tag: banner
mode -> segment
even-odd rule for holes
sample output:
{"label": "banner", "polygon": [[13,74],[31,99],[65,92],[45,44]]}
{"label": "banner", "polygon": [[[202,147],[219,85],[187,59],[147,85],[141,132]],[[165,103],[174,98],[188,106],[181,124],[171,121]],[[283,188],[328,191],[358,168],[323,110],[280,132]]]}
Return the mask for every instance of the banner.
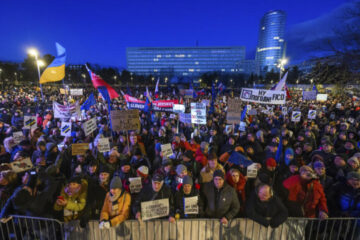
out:
{"label": "banner", "polygon": [[131,193],[138,193],[140,192],[142,188],[142,184],[141,177],[136,177],[134,178],[129,178],[129,183],[130,181],[129,188]]}
{"label": "banner", "polygon": [[328,95],[326,94],[317,94],[316,100],[319,101],[327,101],[327,99]]}
{"label": "banner", "polygon": [[316,100],[317,92],[315,91],[303,91],[303,100]]}
{"label": "banner", "polygon": [[206,105],[202,103],[191,103],[191,122],[195,124],[199,124],[206,125]]}
{"label": "banner", "polygon": [[181,104],[174,104],[173,107],[173,112],[176,113],[185,113],[185,105]]}
{"label": "banner", "polygon": [[195,197],[185,197],[184,200],[184,214],[197,214],[199,213],[198,200],[198,196],[193,196]]}
{"label": "banner", "polygon": [[19,160],[11,162],[10,165],[12,170],[17,173],[22,172],[29,170],[33,168],[33,165],[30,158],[24,158]]}
{"label": "banner", "polygon": [[72,156],[81,155],[85,155],[86,152],[89,148],[89,143],[76,143],[71,145],[72,147]]}
{"label": "banner", "polygon": [[72,117],[80,117],[81,115],[80,106],[78,103],[78,102],[71,104],[67,105],[69,106],[62,105],[54,101],[53,104],[53,106],[54,118],[67,119],[68,119]]}
{"label": "banner", "polygon": [[36,120],[36,116],[24,116],[24,125],[23,129],[33,129],[37,127]]}
{"label": "banner", "polygon": [[299,111],[293,111],[292,114],[292,119],[290,119],[294,122],[300,122],[301,116],[301,112]]}
{"label": "banner", "polygon": [[[173,106],[174,104],[178,104],[178,100],[155,100],[157,101],[152,101],[152,110],[155,111],[168,112],[172,112],[173,110]],[[127,103],[127,108],[130,109],[135,109],[144,110],[145,106],[145,101],[140,100],[131,96],[126,94],[124,96]]]}
{"label": "banner", "polygon": [[240,96],[241,101],[260,103],[261,104],[285,104],[286,100],[286,92],[284,91],[274,91],[272,90],[258,89],[242,88]]}
{"label": "banner", "polygon": [[167,198],[165,199],[163,199],[151,201],[141,202],[141,214],[142,220],[146,221],[147,220],[159,218],[164,217],[169,215],[169,199]]}
{"label": "banner", "polygon": [[98,141],[97,147],[99,151],[99,152],[103,153],[105,152],[109,152],[110,150],[110,145],[109,138],[100,138]]}
{"label": "banner", "polygon": [[191,124],[191,114],[189,113],[180,113],[179,116],[179,121],[185,124]]}
{"label": "banner", "polygon": [[163,157],[167,157],[168,158],[173,155],[173,153],[172,148],[170,143],[166,144],[162,144],[161,146],[161,150]]}
{"label": "banner", "polygon": [[228,124],[239,124],[241,116],[241,101],[234,99],[229,98],[228,101],[227,115],[226,118]]}
{"label": "banner", "polygon": [[87,121],[83,124],[83,131],[84,129],[85,136],[87,136],[94,132],[97,128],[97,123],[96,118],[93,118]]}
{"label": "banner", "polygon": [[193,94],[194,90],[192,89],[180,89],[179,92],[180,95],[184,96],[184,98],[193,98]]}
{"label": "banner", "polygon": [[135,130],[139,130],[141,125],[140,126],[139,114],[139,110],[124,110],[120,111],[120,110],[111,111],[110,113],[111,117],[112,129],[114,131],[122,131]]}
{"label": "banner", "polygon": [[70,89],[70,95],[73,96],[82,96],[83,94],[83,89]]}
{"label": "banner", "polygon": [[316,110],[309,110],[308,115],[308,119],[316,119]]}
{"label": "banner", "polygon": [[17,144],[15,145],[19,144],[23,139],[24,141],[24,136],[22,132],[20,131],[16,132],[13,132],[13,138],[14,144]]}
{"label": "banner", "polygon": [[72,130],[71,122],[61,122],[61,136],[63,136],[67,137],[71,136],[71,128]]}

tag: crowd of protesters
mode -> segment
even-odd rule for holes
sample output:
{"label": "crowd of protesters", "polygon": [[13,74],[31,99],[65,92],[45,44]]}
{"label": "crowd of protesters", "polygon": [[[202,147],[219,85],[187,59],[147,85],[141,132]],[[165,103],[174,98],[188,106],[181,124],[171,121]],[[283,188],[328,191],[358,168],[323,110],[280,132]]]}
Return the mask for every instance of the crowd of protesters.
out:
{"label": "crowd of protesters", "polygon": [[[98,220],[100,229],[114,227],[128,219],[142,220],[141,202],[168,198],[170,207],[167,219],[171,222],[186,218],[207,218],[218,219],[225,225],[234,218],[250,218],[264,226],[275,228],[282,224],[289,217],[300,217],[325,219],[329,217],[360,217],[360,111],[358,103],[345,94],[330,94],[326,102],[303,101],[300,94],[292,93],[292,98],[286,101],[287,113],[283,113],[281,105],[267,106],[244,102],[242,106],[249,105],[257,111],[256,115],[247,115],[245,132],[240,130],[237,124],[229,127],[226,121],[227,106],[226,101],[232,96],[228,92],[219,94],[215,102],[215,112],[207,114],[207,125],[178,124],[178,115],[170,112],[139,112],[141,129],[127,132],[113,132],[110,126],[107,105],[99,96],[96,104],[84,113],[82,121],[72,119],[71,137],[62,137],[60,133],[61,122],[69,119],[55,119],[52,110],[52,101],[64,103],[71,101],[84,101],[92,89],[87,89],[83,97],[65,101],[69,96],[59,94],[58,90],[44,89],[44,102],[42,102],[40,93],[29,87],[10,88],[1,94],[0,109],[0,164],[0,200],[1,212],[0,217],[3,222],[11,215],[22,215],[55,218],[65,222],[80,220],[80,225],[84,228],[89,220]],[[198,214],[184,214],[184,198],[198,196]],[[30,157],[35,168],[24,172],[15,172],[10,164]],[[96,117],[98,130],[88,136],[84,136],[83,121]],[[72,156],[72,143],[89,143],[90,149],[83,155]],[[109,136],[112,150],[104,153],[98,152],[98,139]],[[131,193],[129,178],[141,177],[142,189],[137,193]],[[23,129],[23,116],[36,116],[37,128]],[[121,97],[112,101],[112,110],[126,110],[126,101]],[[177,91],[163,89],[161,99],[179,98]],[[171,143],[173,155],[164,158],[160,145]],[[211,98],[211,93],[205,92],[204,96],[184,101],[188,113],[189,103]],[[292,122],[290,113],[295,110],[302,111],[301,122]],[[13,133],[22,130],[24,137],[18,144],[14,143]],[[255,177],[247,177],[248,166],[255,166],[258,171]],[[308,109],[317,110],[317,119],[307,120]],[[132,89],[134,98],[144,94],[138,89]],[[236,155],[238,162],[228,161]]]}

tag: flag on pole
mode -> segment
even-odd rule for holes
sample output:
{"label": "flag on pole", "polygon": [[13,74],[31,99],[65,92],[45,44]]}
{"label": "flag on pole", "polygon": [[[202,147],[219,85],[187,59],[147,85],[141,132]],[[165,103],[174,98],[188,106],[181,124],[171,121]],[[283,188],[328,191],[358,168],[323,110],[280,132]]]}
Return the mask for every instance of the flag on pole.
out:
{"label": "flag on pole", "polygon": [[223,83],[219,83],[218,86],[219,92],[217,93],[221,94],[226,88],[226,87]]}
{"label": "flag on pole", "polygon": [[286,72],[282,79],[278,82],[278,85],[277,83],[274,90],[277,91],[281,91],[284,87],[286,85],[287,75],[288,77],[288,72]]}
{"label": "flag on pole", "polygon": [[92,92],[91,94],[88,98],[81,106],[81,110],[83,110],[87,111],[91,108],[90,107],[96,104],[96,101],[94,96]]}
{"label": "flag on pole", "polygon": [[313,89],[311,90],[316,91],[316,94],[318,94],[318,90],[315,84],[313,85]]}
{"label": "flag on pole", "polygon": [[158,99],[159,95],[159,91],[158,87],[159,83],[159,78],[158,78],[155,89],[155,99]]}
{"label": "flag on pole", "polygon": [[149,112],[151,110],[152,106],[152,100],[148,90],[148,87],[146,87],[146,100],[144,108],[144,112]]}
{"label": "flag on pole", "polygon": [[[93,84],[95,88],[99,90],[101,93],[103,92],[102,96],[105,98],[104,94],[106,95],[104,91],[106,90],[107,91],[110,98],[111,99],[113,99],[119,97],[118,93],[107,83],[99,76],[94,73],[85,65],[88,71],[91,78]],[[103,87],[101,91],[98,89],[102,87]]]}
{"label": "flag on pole", "polygon": [[282,135],[281,133],[278,147],[275,157],[276,162],[279,163],[280,161],[281,156],[282,152],[282,147],[283,149],[282,142]]}
{"label": "flag on pole", "polygon": [[55,43],[56,45],[57,52],[57,56],[53,61],[45,70],[42,74],[40,78],[40,84],[44,84],[44,83],[60,81],[65,77],[65,70],[66,52],[65,48],[60,45],[59,43]]}
{"label": "flag on pole", "polygon": [[244,122],[243,121],[245,120],[247,111],[247,106],[246,104],[242,112],[240,121]]}

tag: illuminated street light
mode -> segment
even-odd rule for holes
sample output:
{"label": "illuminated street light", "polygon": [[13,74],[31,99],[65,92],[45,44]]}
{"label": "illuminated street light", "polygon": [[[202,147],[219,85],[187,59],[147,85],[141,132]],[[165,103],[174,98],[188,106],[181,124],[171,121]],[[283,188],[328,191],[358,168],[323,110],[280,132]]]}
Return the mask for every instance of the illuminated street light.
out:
{"label": "illuminated street light", "polygon": [[81,74],[82,78],[86,78],[86,76],[83,72],[83,74]]}
{"label": "illuminated street light", "polygon": [[32,48],[28,50],[28,54],[35,57],[37,60],[37,56],[39,55],[39,52],[34,48]]}
{"label": "illuminated street light", "polygon": [[277,66],[279,69],[279,82],[281,79],[281,73],[284,69],[284,66],[288,63],[288,59],[284,58],[280,59],[279,60],[279,64]]}
{"label": "illuminated street light", "polygon": [[37,60],[37,63],[39,67],[41,67],[45,66],[45,62],[41,60]]}
{"label": "illuminated street light", "polygon": [[40,80],[41,76],[40,71],[40,65],[41,63],[44,64],[41,60],[38,60],[39,53],[37,49],[33,48],[29,48],[31,49],[27,49],[29,50],[27,51],[29,55],[33,56],[35,59],[36,64],[37,66],[39,82],[41,92],[42,100],[43,102],[44,100],[43,92],[42,85],[41,83],[40,85]]}

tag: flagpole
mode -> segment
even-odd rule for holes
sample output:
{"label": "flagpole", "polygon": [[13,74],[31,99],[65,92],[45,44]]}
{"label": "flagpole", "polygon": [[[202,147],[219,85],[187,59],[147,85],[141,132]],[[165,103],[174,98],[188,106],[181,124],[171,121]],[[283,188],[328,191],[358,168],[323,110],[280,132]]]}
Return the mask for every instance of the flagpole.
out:
{"label": "flagpole", "polygon": [[41,76],[40,72],[40,68],[37,56],[37,55],[36,53],[35,58],[37,66],[38,75],[40,88],[41,92],[42,100],[44,103],[44,98],[42,84],[40,82]]}

